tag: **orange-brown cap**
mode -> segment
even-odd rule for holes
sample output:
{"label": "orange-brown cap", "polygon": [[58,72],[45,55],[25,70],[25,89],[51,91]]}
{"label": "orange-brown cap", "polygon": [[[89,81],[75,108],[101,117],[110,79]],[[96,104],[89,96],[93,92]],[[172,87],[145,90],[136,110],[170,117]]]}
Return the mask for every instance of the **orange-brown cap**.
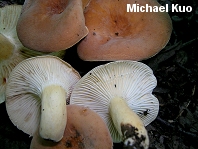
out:
{"label": "orange-brown cap", "polygon": [[122,0],[118,1],[112,0],[104,1],[106,0],[92,0],[88,6],[85,11],[85,23],[89,30],[89,34],[80,42],[77,48],[78,54],[81,59],[90,61],[107,60],[122,60],[126,59],[131,60],[141,60],[146,59],[154,55],[160,51],[167,43],[169,41],[172,30],[172,22],[167,12],[127,12],[127,4],[139,4],[139,6],[144,6],[147,4],[151,6],[159,7],[160,5],[157,1],[153,0]]}
{"label": "orange-brown cap", "polygon": [[84,10],[89,4],[91,0],[82,0],[82,6]]}
{"label": "orange-brown cap", "polygon": [[82,0],[26,0],[23,6],[22,12],[17,25],[17,33],[19,38],[23,45],[31,49],[44,52],[51,52],[63,50],[69,48],[75,44],[88,34],[88,30],[85,24],[84,16],[83,11],[89,2],[88,0],[84,0],[82,3]]}
{"label": "orange-brown cap", "polygon": [[98,114],[91,110],[82,106],[74,105],[67,105],[67,123],[63,138],[60,142],[56,143],[48,140],[48,141],[41,138],[38,134],[38,132],[34,134],[30,147],[30,149],[63,149],[61,148],[68,149],[85,149],[112,149],[113,145],[113,143],[109,132],[108,129],[103,120]]}
{"label": "orange-brown cap", "polygon": [[34,57],[32,56],[47,55],[53,55],[62,58],[64,57],[66,51],[65,50],[56,52],[43,52],[31,50],[23,46],[21,42],[19,41],[16,30],[16,27],[18,19],[19,18],[21,13],[22,5],[14,5],[16,4],[10,5],[6,5],[7,0],[6,2],[2,4],[6,6],[0,8],[0,103],[3,103],[5,100],[5,91],[8,79],[11,72],[14,67],[20,62],[27,58]]}

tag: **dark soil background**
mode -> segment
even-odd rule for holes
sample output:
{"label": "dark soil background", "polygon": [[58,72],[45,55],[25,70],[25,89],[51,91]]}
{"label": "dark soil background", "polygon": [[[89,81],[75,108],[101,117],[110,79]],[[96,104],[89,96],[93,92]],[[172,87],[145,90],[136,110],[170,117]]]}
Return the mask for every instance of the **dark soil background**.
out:
{"label": "dark soil background", "polygon": [[[168,44],[162,51],[152,58],[142,61],[153,69],[154,73],[158,80],[158,84],[153,93],[159,100],[160,104],[160,110],[157,119],[146,127],[148,131],[150,139],[150,149],[198,149],[198,0],[192,0],[185,1],[178,0],[158,0],[162,5],[169,4],[178,4],[182,6],[192,6],[192,12],[179,12],[175,13],[169,12],[171,18],[173,23],[173,30],[171,38]],[[18,129],[12,124],[7,115],[4,103],[0,105],[0,149],[28,149],[30,144],[31,138]],[[71,49],[68,49],[66,54],[65,59],[68,62],[83,75],[96,66],[107,62],[84,62],[79,59],[76,53],[76,48],[72,47]],[[15,0],[11,1],[0,1],[0,6],[14,3],[23,4],[24,0]],[[122,144],[115,144],[113,149],[122,149]]]}

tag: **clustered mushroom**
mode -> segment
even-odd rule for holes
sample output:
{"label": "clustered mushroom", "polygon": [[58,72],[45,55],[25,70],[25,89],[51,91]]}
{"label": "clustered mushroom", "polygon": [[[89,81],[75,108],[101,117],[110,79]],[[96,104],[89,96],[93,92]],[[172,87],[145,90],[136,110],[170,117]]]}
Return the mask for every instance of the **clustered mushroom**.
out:
{"label": "clustered mushroom", "polygon": [[63,58],[65,53],[65,51],[53,52],[47,53],[35,51],[29,49],[23,46],[22,44],[19,40],[17,35],[16,28],[17,22],[21,12],[22,6],[20,5],[5,5],[4,7],[0,8],[0,103],[3,103],[5,100],[5,89],[9,75],[12,70],[18,63],[27,58],[35,56],[44,55],[48,54],[57,56],[61,58]]}
{"label": "clustered mushroom", "polygon": [[88,61],[93,61],[106,60],[110,61],[115,60],[141,60],[146,59],[151,57],[160,51],[167,43],[170,37],[172,29],[172,25],[171,20],[167,12],[127,12],[126,9],[127,4],[139,4],[140,6],[144,6],[147,4],[151,6],[161,6],[156,0],[97,0],[92,0],[88,6],[85,10],[85,23],[89,30],[88,35],[78,44],[77,49],[78,54],[81,59]]}
{"label": "clustered mushroom", "polygon": [[123,141],[125,146],[129,147],[138,148],[138,147],[142,148],[147,149],[149,145],[149,140],[145,126],[152,122],[156,117],[158,113],[159,109],[159,103],[157,98],[152,95],[152,90],[156,87],[157,81],[151,69],[146,65],[140,62],[134,61],[115,61],[107,64],[98,66],[91,70],[78,81],[73,90],[71,96],[70,100],[70,104],[75,104],[87,107],[95,111],[103,118],[106,123],[108,127],[114,142],[119,142]]}
{"label": "clustered mushroom", "polygon": [[39,56],[27,59],[19,63],[12,71],[9,78],[8,82],[6,86],[6,107],[8,115],[11,120],[18,128],[31,136],[35,133],[37,128],[40,122],[39,131],[42,138],[48,139],[57,142],[62,139],[67,120],[65,115],[67,114],[66,105],[66,100],[68,100],[75,83],[80,79],[80,75],[74,68],[64,61],[57,57],[51,56]]}
{"label": "clustered mushroom", "polygon": [[[102,0],[25,0],[23,6],[17,5],[11,5],[0,9],[0,49],[2,54],[0,56],[0,80],[3,87],[0,86],[0,102],[6,99],[6,107],[8,115],[13,124],[19,129],[33,137],[30,147],[30,149],[40,149],[63,148],[79,149],[83,148],[90,149],[112,149],[113,143],[122,142],[126,148],[135,148],[148,149],[149,145],[149,138],[145,127],[155,119],[159,110],[159,100],[151,93],[158,83],[151,69],[145,64],[138,61],[152,57],[160,51],[167,43],[170,37],[172,29],[172,22],[167,12],[136,12],[130,13],[125,11],[127,4],[134,4],[156,6],[161,6],[156,0],[124,0],[120,1],[110,0],[106,1]],[[65,51],[74,45],[77,45],[77,54],[82,60],[91,61],[113,61],[106,64],[95,67],[82,77],[72,66],[62,59],[65,55]]]}
{"label": "clustered mushroom", "polygon": [[47,52],[51,52],[63,50],[69,48],[75,44],[88,34],[88,30],[86,26],[85,27],[85,22],[83,13],[83,9],[86,7],[90,0],[31,0],[25,0],[21,14],[20,18],[19,18],[17,26],[17,30],[18,36],[23,45],[31,49],[39,51]]}
{"label": "clustered mushroom", "polygon": [[111,136],[106,125],[102,119],[97,113],[90,109],[83,106],[73,105],[67,105],[67,123],[64,134],[63,138],[60,142],[56,143],[51,141],[42,139],[39,135],[38,131],[35,133],[31,142],[30,149],[51,149],[55,148],[60,149],[72,149],[104,149],[112,149],[113,144]]}

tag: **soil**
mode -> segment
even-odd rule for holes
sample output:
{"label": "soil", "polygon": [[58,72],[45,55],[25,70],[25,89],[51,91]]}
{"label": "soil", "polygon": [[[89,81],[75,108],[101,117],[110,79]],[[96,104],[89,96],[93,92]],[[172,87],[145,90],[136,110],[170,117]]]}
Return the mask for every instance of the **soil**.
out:
{"label": "soil", "polygon": [[[155,56],[142,62],[150,66],[153,70],[158,82],[158,84],[152,93],[159,99],[160,105],[160,109],[156,120],[146,127],[148,131],[150,140],[150,149],[197,149],[198,143],[198,76],[198,5],[198,1],[194,0],[183,1],[179,0],[158,0],[162,5],[169,4],[178,4],[182,6],[192,6],[192,12],[168,12],[173,22],[173,30],[170,41],[162,51]],[[31,141],[31,137],[19,130],[12,124],[6,112],[5,103],[0,104],[0,149],[28,149]],[[87,72],[96,66],[108,62],[85,62],[79,59],[76,53],[76,48],[75,46],[67,50],[65,60],[68,62],[83,76]],[[24,0],[0,1],[0,6],[14,3],[23,4]],[[123,148],[121,143],[119,144],[114,144],[114,149],[119,149]]]}

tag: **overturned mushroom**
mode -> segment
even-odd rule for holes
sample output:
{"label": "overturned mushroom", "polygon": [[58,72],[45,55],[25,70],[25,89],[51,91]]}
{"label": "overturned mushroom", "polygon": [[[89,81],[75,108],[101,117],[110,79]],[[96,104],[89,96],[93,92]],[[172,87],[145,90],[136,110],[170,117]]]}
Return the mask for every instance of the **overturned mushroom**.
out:
{"label": "overturned mushroom", "polygon": [[54,149],[52,148],[61,149],[92,149],[112,149],[113,145],[112,139],[108,129],[102,118],[96,113],[93,111],[87,108],[81,106],[75,105],[67,105],[67,123],[66,128],[64,132],[64,135],[60,142],[56,143],[51,141],[42,139],[38,134],[38,131],[35,133],[31,142],[30,149]]}
{"label": "overturned mushroom", "polygon": [[101,0],[92,0],[88,6],[85,10],[85,23],[89,30],[88,35],[78,44],[77,51],[80,58],[87,61],[109,60],[139,60],[146,59],[151,57],[160,51],[167,43],[169,41],[172,29],[172,23],[170,18],[167,12],[127,12],[127,4],[139,4],[141,7],[146,5],[159,7],[161,5],[155,0],[115,0],[107,0],[109,1]]}
{"label": "overturned mushroom", "polygon": [[15,125],[21,130],[26,133],[32,136],[40,123],[39,132],[42,138],[48,139],[52,140],[56,142],[60,140],[63,136],[64,131],[66,124],[66,102],[69,98],[74,85],[80,78],[79,73],[72,68],[69,64],[57,57],[53,56],[39,56],[27,59],[19,63],[13,70],[10,75],[6,89],[6,107],[9,117],[13,123]]}
{"label": "overturned mushroom", "polygon": [[22,7],[21,5],[7,5],[4,7],[0,8],[0,103],[4,102],[5,100],[5,89],[9,75],[12,70],[18,63],[27,58],[34,56],[50,54],[51,55],[55,55],[59,57],[63,58],[65,51],[46,53],[35,51],[28,49],[22,45],[17,36],[16,30],[16,26]]}
{"label": "overturned mushroom", "polygon": [[85,24],[84,16],[83,11],[84,7],[86,7],[89,2],[89,0],[74,0],[26,0],[23,6],[22,13],[19,19],[17,26],[17,30],[18,36],[21,42],[27,47],[34,50],[46,52],[50,52],[64,50],[71,47],[79,41],[88,34],[88,30]]}
{"label": "overturned mushroom", "polygon": [[83,76],[80,80],[75,86],[72,92],[70,100],[71,104],[83,105],[97,112],[105,121],[109,129],[114,142],[119,142],[123,141],[125,146],[140,147],[146,149],[149,145],[149,140],[145,126],[147,125],[155,119],[158,113],[159,109],[159,103],[156,97],[152,95],[152,91],[156,85],[157,81],[151,69],[146,65],[140,62],[132,61],[117,61],[98,66],[93,69]]}

